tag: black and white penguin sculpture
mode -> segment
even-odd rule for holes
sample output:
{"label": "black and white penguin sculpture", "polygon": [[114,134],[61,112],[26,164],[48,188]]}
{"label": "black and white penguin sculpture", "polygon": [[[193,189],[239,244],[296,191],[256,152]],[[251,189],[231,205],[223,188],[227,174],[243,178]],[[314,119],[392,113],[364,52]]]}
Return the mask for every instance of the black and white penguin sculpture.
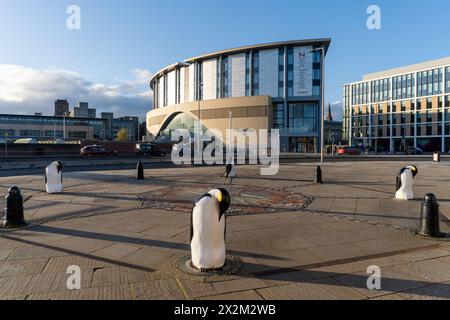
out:
{"label": "black and white penguin sculpture", "polygon": [[402,200],[413,200],[415,197],[413,189],[414,177],[418,174],[418,170],[416,166],[406,166],[400,170],[397,176],[396,183],[396,191],[395,198]]}
{"label": "black and white penguin sculpture", "polygon": [[62,169],[63,167],[61,162],[60,161],[56,161],[47,166],[47,167],[45,171],[46,192],[50,194],[59,193],[63,192],[63,184]]}
{"label": "black and white penguin sculpture", "polygon": [[223,268],[226,260],[226,248],[225,244],[226,238],[226,219],[225,212],[228,210],[231,200],[229,193],[224,189],[214,189],[203,195],[196,203],[192,210],[191,217],[190,236],[192,263],[193,267],[199,270],[214,270]]}
{"label": "black and white penguin sculpture", "polygon": [[229,158],[226,165],[226,169],[224,177],[225,177],[225,183],[231,184],[233,179],[236,177],[235,165],[234,162],[233,158]]}

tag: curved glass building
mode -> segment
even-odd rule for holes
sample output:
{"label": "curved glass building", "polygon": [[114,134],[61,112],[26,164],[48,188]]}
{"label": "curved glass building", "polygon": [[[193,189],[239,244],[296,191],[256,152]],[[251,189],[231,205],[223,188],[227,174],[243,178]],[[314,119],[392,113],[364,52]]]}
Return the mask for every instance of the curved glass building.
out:
{"label": "curved glass building", "polygon": [[150,134],[156,137],[170,136],[171,131],[178,128],[192,129],[194,121],[199,119],[205,128],[221,130],[225,137],[225,129],[268,129],[275,128],[280,130],[281,151],[302,152],[316,152],[320,147],[320,132],[322,71],[322,49],[325,56],[331,42],[330,38],[281,42],[241,47],[198,56],[166,67],[155,74],[149,83],[153,93],[153,110],[147,114],[147,128]]}

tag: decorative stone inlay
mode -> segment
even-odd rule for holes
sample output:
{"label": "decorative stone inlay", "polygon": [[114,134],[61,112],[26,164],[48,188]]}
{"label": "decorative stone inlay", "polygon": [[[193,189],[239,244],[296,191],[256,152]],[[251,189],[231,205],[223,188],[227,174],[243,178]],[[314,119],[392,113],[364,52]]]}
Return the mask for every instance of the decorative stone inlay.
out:
{"label": "decorative stone inlay", "polygon": [[231,206],[227,213],[228,216],[279,212],[288,211],[297,211],[305,209],[314,199],[298,192],[291,191],[286,188],[273,188],[261,186],[250,186],[228,185],[214,186],[205,184],[194,186],[175,186],[157,190],[138,195],[138,199],[142,207],[187,212],[191,212],[193,206],[200,196],[212,189],[220,187],[227,189],[231,196]]}

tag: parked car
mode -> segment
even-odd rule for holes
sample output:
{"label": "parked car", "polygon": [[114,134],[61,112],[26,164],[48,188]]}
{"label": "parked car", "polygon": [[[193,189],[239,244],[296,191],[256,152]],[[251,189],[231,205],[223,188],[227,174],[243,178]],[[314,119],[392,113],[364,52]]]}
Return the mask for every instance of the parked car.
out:
{"label": "parked car", "polygon": [[18,144],[38,144],[39,142],[34,138],[25,138],[23,139],[18,139],[13,143]]}
{"label": "parked car", "polygon": [[341,155],[360,155],[361,153],[361,152],[358,148],[352,147],[343,147],[338,149],[338,154]]}
{"label": "parked car", "polygon": [[110,150],[107,148],[103,146],[97,145],[90,145],[92,146],[87,146],[83,147],[80,151],[80,155],[83,156],[113,156],[117,155],[117,151]]}
{"label": "parked car", "polygon": [[136,144],[135,151],[136,154],[141,155],[147,155],[160,157],[164,157],[166,156],[166,152],[157,146],[153,144],[145,143],[147,144],[142,143],[140,144]]}

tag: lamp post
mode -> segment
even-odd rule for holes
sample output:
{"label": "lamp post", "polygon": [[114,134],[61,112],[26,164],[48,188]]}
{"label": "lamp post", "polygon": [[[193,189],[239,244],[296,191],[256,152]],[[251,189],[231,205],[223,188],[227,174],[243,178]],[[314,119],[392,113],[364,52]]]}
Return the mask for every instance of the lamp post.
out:
{"label": "lamp post", "polygon": [[320,50],[321,52],[321,140],[320,144],[321,150],[321,164],[325,163],[324,162],[324,120],[325,104],[324,102],[325,96],[325,50],[324,46],[319,48],[316,48],[312,50],[310,50],[310,52],[314,52]]}
{"label": "lamp post", "polygon": [[8,148],[7,150],[8,146],[8,134],[6,131],[5,136],[5,156],[7,159],[8,155]]}
{"label": "lamp post", "polygon": [[63,114],[63,139],[65,142],[66,138],[66,118],[67,114],[65,111]]}

